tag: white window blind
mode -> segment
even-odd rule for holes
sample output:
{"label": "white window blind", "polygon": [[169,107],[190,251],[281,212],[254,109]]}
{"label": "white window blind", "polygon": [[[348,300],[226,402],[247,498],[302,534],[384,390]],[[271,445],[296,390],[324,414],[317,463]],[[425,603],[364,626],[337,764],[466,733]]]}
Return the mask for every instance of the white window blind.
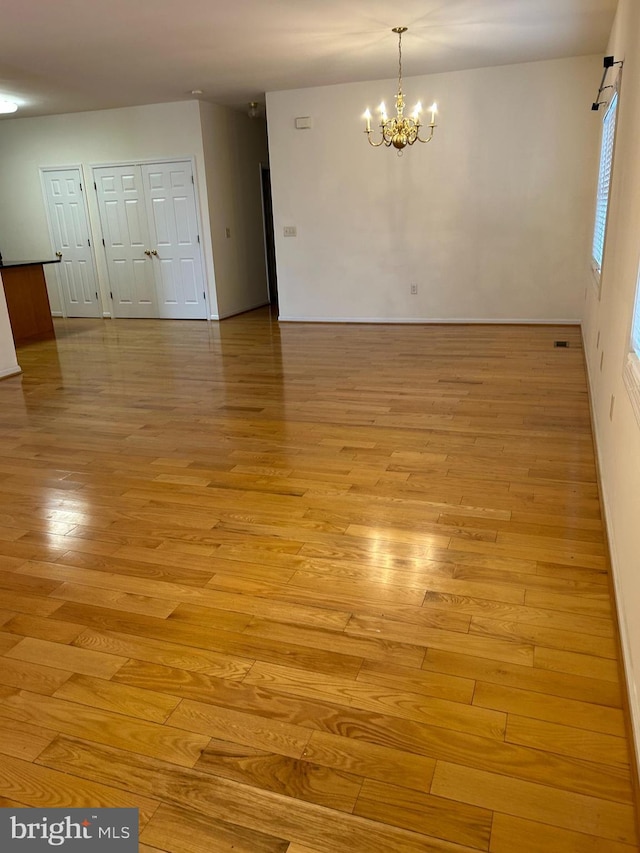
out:
{"label": "white window blind", "polygon": [[598,272],[600,272],[602,265],[610,184],[618,96],[616,91],[605,114],[603,122],[599,175],[598,182],[593,247],[592,253]]}

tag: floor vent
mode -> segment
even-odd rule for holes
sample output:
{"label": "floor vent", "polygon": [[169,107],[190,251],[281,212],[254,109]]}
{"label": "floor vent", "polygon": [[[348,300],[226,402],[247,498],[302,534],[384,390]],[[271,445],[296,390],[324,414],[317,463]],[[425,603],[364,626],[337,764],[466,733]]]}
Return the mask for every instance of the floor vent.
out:
{"label": "floor vent", "polygon": [[565,340],[556,340],[558,341],[554,341],[554,347],[559,348],[568,348],[569,346],[569,342]]}

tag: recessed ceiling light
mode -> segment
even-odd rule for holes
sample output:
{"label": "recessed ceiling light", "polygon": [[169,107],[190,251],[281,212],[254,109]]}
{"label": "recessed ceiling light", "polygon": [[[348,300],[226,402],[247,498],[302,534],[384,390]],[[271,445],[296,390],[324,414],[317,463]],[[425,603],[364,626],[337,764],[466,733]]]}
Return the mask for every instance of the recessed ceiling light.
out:
{"label": "recessed ceiling light", "polygon": [[18,104],[14,102],[6,100],[0,99],[0,113],[6,114],[9,113],[15,113],[18,109]]}
{"label": "recessed ceiling light", "polygon": [[193,89],[195,90],[191,90],[190,94],[195,95],[201,95],[203,94],[203,90],[199,89]]}

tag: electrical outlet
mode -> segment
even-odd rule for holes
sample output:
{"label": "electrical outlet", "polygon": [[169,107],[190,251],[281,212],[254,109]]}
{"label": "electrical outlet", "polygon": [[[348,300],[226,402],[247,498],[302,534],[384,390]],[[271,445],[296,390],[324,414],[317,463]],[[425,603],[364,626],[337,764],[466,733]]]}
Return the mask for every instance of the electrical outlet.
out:
{"label": "electrical outlet", "polygon": [[410,291],[412,295],[416,295],[418,292],[418,288],[417,284],[411,284],[410,289]]}
{"label": "electrical outlet", "polygon": [[284,237],[296,237],[297,235],[297,230],[296,226],[284,226],[283,233],[284,233]]}

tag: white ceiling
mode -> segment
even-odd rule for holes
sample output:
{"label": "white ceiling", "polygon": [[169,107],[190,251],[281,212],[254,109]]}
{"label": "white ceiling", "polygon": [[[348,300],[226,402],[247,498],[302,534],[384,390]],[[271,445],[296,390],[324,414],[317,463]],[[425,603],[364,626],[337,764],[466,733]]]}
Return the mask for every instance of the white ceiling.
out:
{"label": "white ceiling", "polygon": [[205,100],[240,107],[252,100],[263,100],[265,91],[394,77],[397,69],[397,41],[390,29],[398,24],[410,27],[403,39],[403,67],[405,76],[597,53],[605,51],[617,0],[365,0],[117,0],[2,0],[0,11],[0,98],[12,98],[22,106],[17,116],[51,114],[194,98],[190,90],[201,89]]}

